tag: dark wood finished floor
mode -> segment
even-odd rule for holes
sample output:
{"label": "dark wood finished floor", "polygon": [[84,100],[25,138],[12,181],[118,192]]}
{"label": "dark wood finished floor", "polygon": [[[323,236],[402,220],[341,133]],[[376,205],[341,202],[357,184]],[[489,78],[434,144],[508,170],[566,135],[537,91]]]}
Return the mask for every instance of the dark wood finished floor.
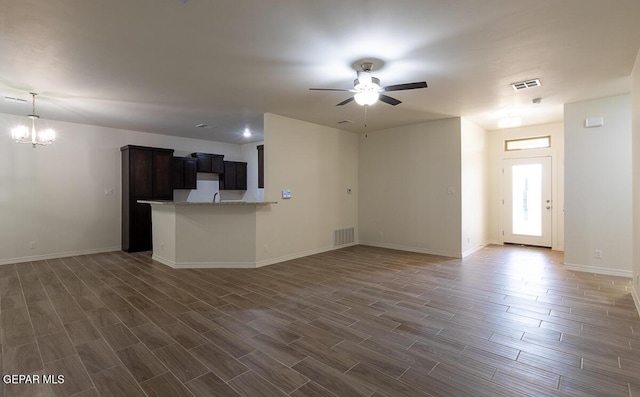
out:
{"label": "dark wood finished floor", "polygon": [[490,246],[462,260],[358,246],[257,269],[211,270],[174,270],[151,260],[148,254],[110,253],[0,266],[0,329],[2,374],[64,375],[64,384],[0,384],[4,396],[391,396],[640,396],[640,321],[631,296],[629,279],[562,270],[562,253],[533,248]]}

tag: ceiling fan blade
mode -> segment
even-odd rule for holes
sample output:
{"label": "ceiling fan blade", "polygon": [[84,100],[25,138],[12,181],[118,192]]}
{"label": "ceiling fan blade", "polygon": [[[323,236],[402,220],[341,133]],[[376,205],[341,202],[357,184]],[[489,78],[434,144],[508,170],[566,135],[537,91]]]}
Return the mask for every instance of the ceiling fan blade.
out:
{"label": "ceiling fan blade", "polygon": [[401,102],[401,101],[386,95],[380,94],[379,96],[379,100],[390,105],[395,106],[403,102]]}
{"label": "ceiling fan blade", "polygon": [[350,89],[343,89],[325,88],[309,88],[309,90],[326,91],[335,91],[346,92],[350,92],[354,90]]}
{"label": "ceiling fan blade", "polygon": [[351,97],[337,104],[336,106],[342,106],[347,104],[353,101],[354,99],[354,97]]}
{"label": "ceiling fan blade", "polygon": [[427,88],[427,84],[424,80],[423,82],[418,82],[402,84],[394,85],[383,87],[383,90],[388,92],[389,91],[394,91],[409,90],[416,89]]}

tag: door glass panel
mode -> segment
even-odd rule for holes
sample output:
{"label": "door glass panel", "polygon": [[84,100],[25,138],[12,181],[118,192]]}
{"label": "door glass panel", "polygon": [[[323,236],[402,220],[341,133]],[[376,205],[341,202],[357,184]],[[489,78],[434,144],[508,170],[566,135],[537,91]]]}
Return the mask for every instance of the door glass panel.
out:
{"label": "door glass panel", "polygon": [[512,169],[512,223],[513,234],[533,236],[542,236],[542,164],[523,164],[521,165],[514,165]]}

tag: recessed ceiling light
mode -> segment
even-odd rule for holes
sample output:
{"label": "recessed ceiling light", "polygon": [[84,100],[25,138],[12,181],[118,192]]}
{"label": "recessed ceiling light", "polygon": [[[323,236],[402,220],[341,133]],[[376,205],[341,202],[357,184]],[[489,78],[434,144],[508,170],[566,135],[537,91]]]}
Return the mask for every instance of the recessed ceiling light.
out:
{"label": "recessed ceiling light", "polygon": [[249,128],[245,128],[243,134],[244,137],[247,138],[251,137],[252,135],[251,130],[250,132]]}
{"label": "recessed ceiling light", "polygon": [[511,128],[520,126],[523,120],[519,117],[505,117],[507,118],[503,118],[498,121],[498,127],[501,128]]}

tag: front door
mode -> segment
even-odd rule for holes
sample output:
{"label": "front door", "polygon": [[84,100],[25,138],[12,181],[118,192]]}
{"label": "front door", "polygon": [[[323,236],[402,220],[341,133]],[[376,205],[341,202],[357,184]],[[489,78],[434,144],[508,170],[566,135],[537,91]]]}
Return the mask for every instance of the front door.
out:
{"label": "front door", "polygon": [[535,157],[531,158],[505,159],[503,163],[503,239],[504,243],[510,243],[548,247],[552,247],[551,228],[552,207],[551,182],[551,157]]}

